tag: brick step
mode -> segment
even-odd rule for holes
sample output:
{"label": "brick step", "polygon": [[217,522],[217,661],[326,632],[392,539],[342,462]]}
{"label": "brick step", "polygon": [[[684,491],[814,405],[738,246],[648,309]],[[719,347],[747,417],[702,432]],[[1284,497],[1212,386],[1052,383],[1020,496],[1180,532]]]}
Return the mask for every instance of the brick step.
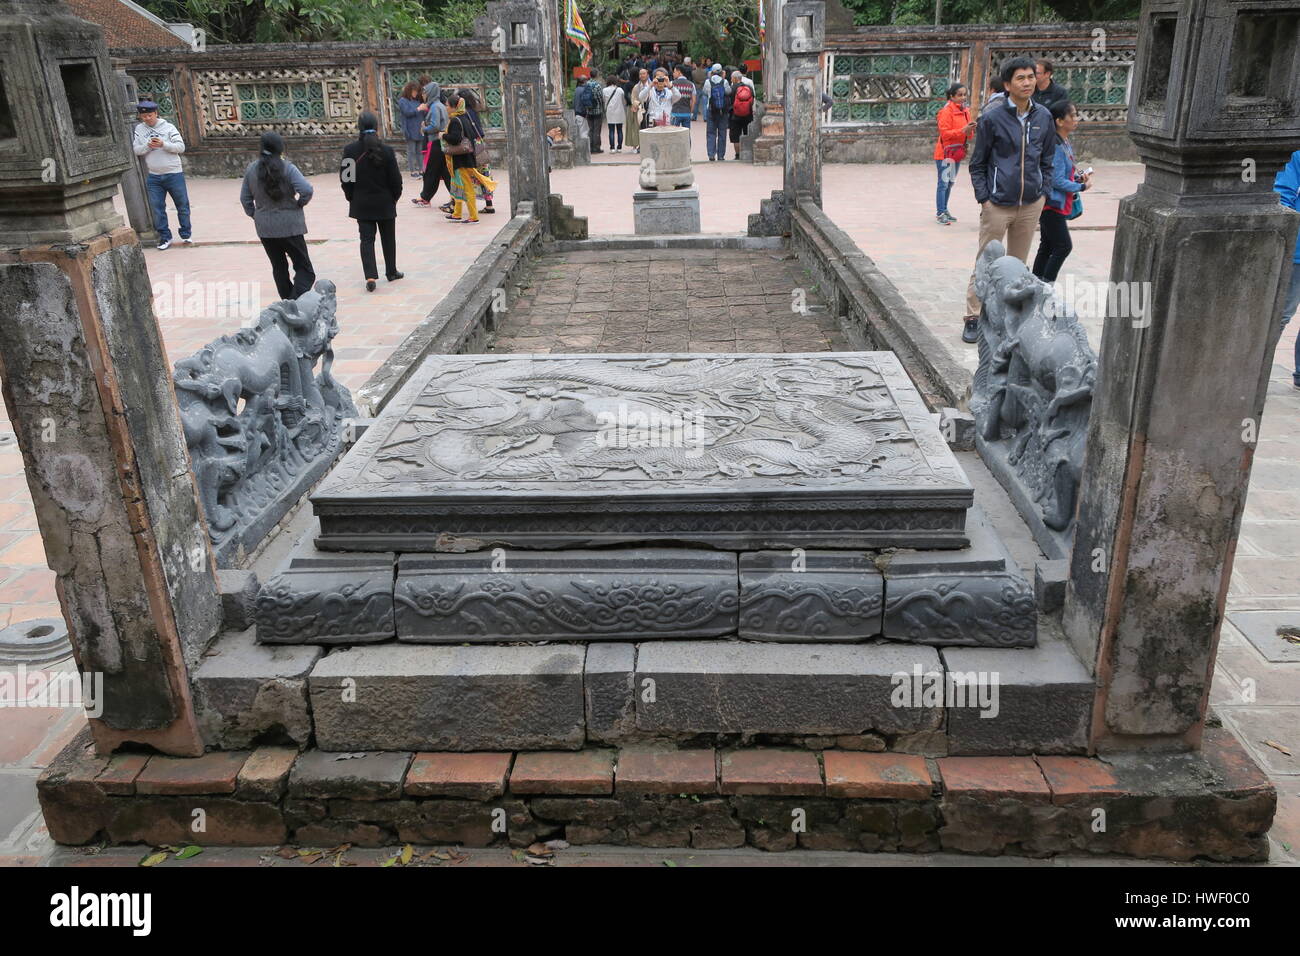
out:
{"label": "brick step", "polygon": [[261,588],[253,604],[258,640],[266,644],[489,643],[528,641],[638,641],[721,637],[788,642],[859,642],[876,637],[936,646],[1024,647],[1036,642],[1038,610],[1032,588],[979,508],[972,508],[967,518],[968,547],[954,550],[899,550],[880,552],[811,549],[735,551],[658,547],[534,551],[507,549],[451,554],[340,553],[318,550],[307,540]]}
{"label": "brick step", "polygon": [[193,676],[194,696],[201,727],[209,746],[236,749],[269,742],[314,745],[329,751],[535,749],[577,750],[589,745],[661,740],[741,744],[804,741],[820,747],[848,737],[855,748],[928,754],[1082,753],[1085,744],[1094,684],[1059,634],[1050,631],[1034,649],[936,648],[890,643],[808,645],[724,640],[532,645],[377,645],[348,648],[261,645],[247,632],[223,635]]}
{"label": "brick step", "polygon": [[591,749],[575,752],[401,752],[348,755],[274,747],[189,758],[95,755],[86,730],[61,753],[37,781],[40,801],[51,836],[62,844],[115,843],[230,845],[382,846],[406,843],[527,846],[538,840],[561,838],[572,844],[715,848],[749,845],[769,850],[816,849],[1045,855],[1083,852],[1173,859],[1264,860],[1277,793],[1229,732],[1210,729],[1199,754],[1127,755],[1104,759],[1065,756],[937,758],[831,750]]}

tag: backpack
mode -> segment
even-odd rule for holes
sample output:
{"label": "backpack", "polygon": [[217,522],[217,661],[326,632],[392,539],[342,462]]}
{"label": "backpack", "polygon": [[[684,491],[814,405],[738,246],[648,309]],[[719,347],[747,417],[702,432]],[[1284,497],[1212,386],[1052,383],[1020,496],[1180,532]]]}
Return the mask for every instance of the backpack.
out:
{"label": "backpack", "polygon": [[585,83],[575,91],[575,114],[586,116],[590,107],[590,90]]}
{"label": "backpack", "polygon": [[733,107],[733,112],[735,116],[743,118],[751,115],[754,96],[753,91],[746,85],[742,82],[735,93]]}
{"label": "backpack", "polygon": [[603,89],[597,85],[594,90],[592,85],[596,81],[589,81],[586,87],[588,94],[587,102],[589,103],[587,116],[599,116],[603,115],[605,111],[603,95]]}
{"label": "backpack", "polygon": [[721,110],[726,110],[726,94],[725,85],[721,80],[716,81],[710,80],[709,104],[712,109]]}

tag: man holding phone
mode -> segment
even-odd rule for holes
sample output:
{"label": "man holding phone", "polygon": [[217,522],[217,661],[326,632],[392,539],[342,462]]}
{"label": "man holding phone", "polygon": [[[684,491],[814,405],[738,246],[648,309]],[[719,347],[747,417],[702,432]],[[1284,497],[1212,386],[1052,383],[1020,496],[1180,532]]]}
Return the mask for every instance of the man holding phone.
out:
{"label": "man holding phone", "polygon": [[146,187],[153,214],[154,225],[160,237],[158,250],[166,250],[170,246],[172,237],[166,213],[166,197],[170,195],[174,203],[179,224],[180,237],[186,245],[193,244],[188,195],[180,155],[185,149],[185,142],[174,125],[158,116],[158,105],[151,101],[141,101],[137,108],[139,120],[133,134],[133,149],[136,155],[144,157],[148,173]]}

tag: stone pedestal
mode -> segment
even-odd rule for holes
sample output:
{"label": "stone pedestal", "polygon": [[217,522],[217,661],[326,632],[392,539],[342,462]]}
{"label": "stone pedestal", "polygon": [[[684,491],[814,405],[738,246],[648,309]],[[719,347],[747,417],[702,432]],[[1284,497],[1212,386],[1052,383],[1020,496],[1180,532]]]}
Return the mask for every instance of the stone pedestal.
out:
{"label": "stone pedestal", "polygon": [[640,185],[647,190],[669,191],[691,186],[694,181],[690,155],[690,130],[675,126],[645,128],[640,133],[641,158],[640,171]]}
{"label": "stone pedestal", "polygon": [[698,189],[678,189],[672,192],[638,191],[633,194],[635,235],[667,235],[698,234],[701,230],[701,220]]}
{"label": "stone pedestal", "polygon": [[116,71],[122,94],[122,120],[128,133],[127,146],[128,167],[121,181],[122,193],[129,223],[143,243],[156,244],[159,238],[152,219],[152,210],[149,204],[146,188],[146,174],[142,158],[136,157],[131,147],[130,134],[138,120],[136,82],[123,68]]}
{"label": "stone pedestal", "polygon": [[[1107,315],[1090,426],[1064,617],[1067,633],[1084,659],[1094,663],[1098,687],[1092,743],[1101,750],[1189,749],[1200,745],[1224,604],[1278,328],[1279,300],[1296,240],[1297,215],[1279,205],[1270,183],[1300,137],[1300,76],[1294,68],[1298,4],[1281,2],[1259,13],[1225,0],[1144,3],[1128,128],[1147,167],[1145,182],[1120,207],[1110,281],[1145,290],[1146,310]],[[1256,175],[1243,174],[1245,157]]]}

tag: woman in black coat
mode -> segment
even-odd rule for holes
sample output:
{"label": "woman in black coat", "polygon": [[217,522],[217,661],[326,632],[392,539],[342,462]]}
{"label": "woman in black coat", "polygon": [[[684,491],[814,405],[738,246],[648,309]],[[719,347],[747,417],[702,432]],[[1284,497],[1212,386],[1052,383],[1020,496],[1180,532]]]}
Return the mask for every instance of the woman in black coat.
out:
{"label": "woman in black coat", "polygon": [[391,148],[381,142],[377,134],[378,119],[373,112],[360,113],[359,122],[360,138],[344,147],[340,171],[341,186],[349,203],[349,216],[359,222],[360,251],[367,291],[375,290],[378,275],[374,248],[376,231],[380,237],[387,278],[389,282],[404,278],[395,265],[395,230],[396,204],[402,193],[403,184],[395,153]]}

